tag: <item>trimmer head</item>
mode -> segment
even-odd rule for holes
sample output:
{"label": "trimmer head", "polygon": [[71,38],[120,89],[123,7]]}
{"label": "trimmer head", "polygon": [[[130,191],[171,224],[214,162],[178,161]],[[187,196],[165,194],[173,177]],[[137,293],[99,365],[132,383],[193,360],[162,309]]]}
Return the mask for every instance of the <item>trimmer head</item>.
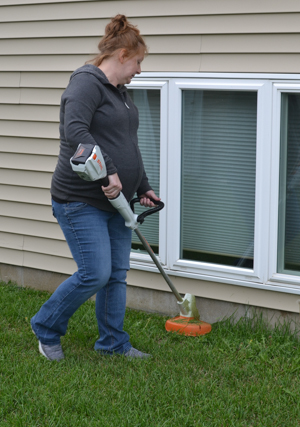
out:
{"label": "trimmer head", "polygon": [[186,294],[181,302],[177,301],[177,302],[180,307],[180,315],[174,318],[168,320],[165,325],[166,330],[171,332],[175,332],[179,334],[190,336],[195,336],[202,335],[206,334],[210,332],[212,328],[210,324],[200,320],[200,316],[198,310],[196,306],[196,301],[195,296],[190,294]]}
{"label": "trimmer head", "polygon": [[176,317],[168,320],[165,325],[166,330],[170,332],[175,332],[178,334],[189,336],[194,336],[203,335],[209,333],[212,329],[211,325],[207,323],[200,320],[196,320],[193,318],[189,318],[181,316]]}

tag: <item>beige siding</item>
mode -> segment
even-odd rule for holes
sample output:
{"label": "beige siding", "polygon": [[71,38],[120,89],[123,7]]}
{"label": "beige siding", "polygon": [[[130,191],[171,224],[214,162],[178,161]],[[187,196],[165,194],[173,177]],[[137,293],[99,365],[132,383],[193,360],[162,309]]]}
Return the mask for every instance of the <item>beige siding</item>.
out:
{"label": "beige siding", "polygon": [[125,13],[134,24],[138,25],[145,37],[150,48],[150,55],[144,62],[144,71],[197,72],[271,72],[298,73],[300,68],[299,43],[300,2],[296,0],[277,1],[273,0],[258,1],[224,0],[150,0],[128,1],[48,0],[1,0],[0,5],[0,263],[10,264],[71,274],[75,267],[61,232],[51,213],[49,188],[59,149],[58,126],[60,96],[68,81],[70,73],[82,64],[96,52],[98,41],[110,17],[118,13]]}

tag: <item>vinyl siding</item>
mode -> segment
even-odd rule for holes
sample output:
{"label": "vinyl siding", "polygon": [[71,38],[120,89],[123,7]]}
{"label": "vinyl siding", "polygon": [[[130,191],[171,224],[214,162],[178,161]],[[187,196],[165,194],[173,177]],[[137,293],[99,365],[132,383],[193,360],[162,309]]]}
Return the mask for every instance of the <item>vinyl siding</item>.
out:
{"label": "vinyl siding", "polygon": [[97,52],[97,44],[110,17],[118,13],[125,13],[133,24],[138,25],[150,48],[150,54],[143,64],[143,71],[172,72],[268,72],[298,73],[300,68],[299,50],[300,46],[300,1],[288,0],[284,2],[272,0],[244,2],[239,0],[159,0],[125,1],[29,0],[2,0],[0,7],[0,263],[70,274],[74,271],[75,266],[62,234],[51,213],[49,188],[59,149],[58,130],[59,104],[61,95],[68,82],[70,73]]}

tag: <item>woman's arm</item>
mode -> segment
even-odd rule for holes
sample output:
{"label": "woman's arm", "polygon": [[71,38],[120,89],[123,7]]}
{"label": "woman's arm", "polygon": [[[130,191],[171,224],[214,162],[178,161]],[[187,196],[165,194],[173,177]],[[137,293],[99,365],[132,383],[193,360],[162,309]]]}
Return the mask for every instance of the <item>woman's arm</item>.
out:
{"label": "woman's arm", "polygon": [[[95,113],[101,101],[101,93],[99,89],[99,83],[96,77],[87,73],[79,73],[71,79],[68,87],[63,95],[62,100],[64,111],[64,124],[63,129],[64,133],[64,137],[68,144],[75,152],[79,144],[80,143],[96,145],[97,143],[90,132],[91,124]],[[99,143],[107,169],[109,176],[117,172],[117,171],[110,157],[105,152]]]}

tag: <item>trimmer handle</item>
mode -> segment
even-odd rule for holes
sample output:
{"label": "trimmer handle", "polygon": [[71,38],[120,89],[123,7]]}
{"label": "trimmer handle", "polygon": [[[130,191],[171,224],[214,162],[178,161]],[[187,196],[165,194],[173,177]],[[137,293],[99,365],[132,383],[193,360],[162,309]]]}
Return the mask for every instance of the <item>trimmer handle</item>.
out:
{"label": "trimmer handle", "polygon": [[110,184],[109,183],[108,175],[105,176],[105,177],[99,180],[99,181],[101,185],[101,186],[106,187]]}
{"label": "trimmer handle", "polygon": [[[138,215],[137,220],[140,224],[142,224],[147,216],[148,216],[163,209],[164,207],[164,203],[160,201],[155,200],[151,198],[148,198],[156,205],[158,206],[149,209]],[[133,212],[134,212],[134,204],[140,201],[140,199],[139,198],[135,198],[130,201],[130,206]]]}

